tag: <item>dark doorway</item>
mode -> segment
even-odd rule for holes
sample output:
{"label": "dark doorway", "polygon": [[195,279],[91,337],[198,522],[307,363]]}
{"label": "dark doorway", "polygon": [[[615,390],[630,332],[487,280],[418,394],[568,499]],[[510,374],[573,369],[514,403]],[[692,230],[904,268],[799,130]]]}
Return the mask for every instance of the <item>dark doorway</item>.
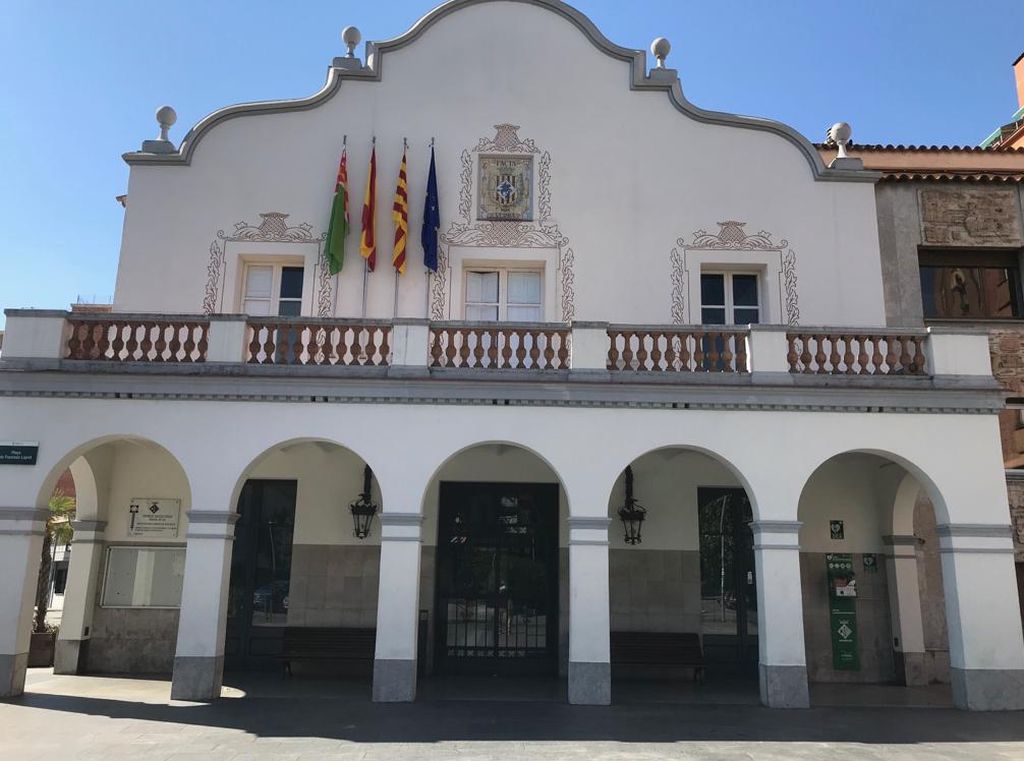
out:
{"label": "dark doorway", "polygon": [[705,659],[711,668],[734,673],[755,673],[758,660],[757,639],[757,600],[752,533],[748,523],[753,519],[747,493],[741,488],[720,488],[700,487],[698,491],[698,509],[700,541],[702,631]]}
{"label": "dark doorway", "polygon": [[248,480],[243,487],[238,504],[239,519],[236,526],[234,547],[232,553],[225,649],[225,665],[232,667],[254,669],[279,667],[284,631],[287,621],[297,481],[291,480]]}
{"label": "dark doorway", "polygon": [[554,484],[441,482],[440,487],[436,605],[437,616],[436,667],[440,673],[512,674],[551,675],[557,673],[558,605],[558,486]]}

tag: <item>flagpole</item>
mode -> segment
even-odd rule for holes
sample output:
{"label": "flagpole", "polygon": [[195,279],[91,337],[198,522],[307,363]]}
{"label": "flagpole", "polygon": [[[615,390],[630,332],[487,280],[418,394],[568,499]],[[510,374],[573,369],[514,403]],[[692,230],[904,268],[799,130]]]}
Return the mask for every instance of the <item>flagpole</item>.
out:
{"label": "flagpole", "polygon": [[[334,275],[334,287],[332,311],[331,316],[337,318],[337,308],[341,284],[340,279],[340,271]],[[342,161],[347,155],[347,134],[343,134],[343,140]],[[348,214],[347,191],[347,167],[346,170],[346,187],[344,191],[346,199],[345,206],[345,213]],[[346,227],[345,232],[348,233],[347,215],[346,218]],[[343,237],[343,246],[344,244],[344,236]]]}
{"label": "flagpole", "polygon": [[[430,302],[431,276],[432,272],[429,267],[425,267],[425,318],[429,320],[430,318]],[[432,136],[430,141],[431,157],[433,162],[433,153],[435,146],[435,137]]]}
{"label": "flagpole", "polygon": [[[361,315],[365,320],[367,313],[367,298],[369,266],[369,260],[364,257],[364,267],[362,289],[362,300]],[[376,138],[374,134],[371,143],[372,149],[375,149]],[[376,236],[376,230],[373,231],[374,244],[375,246]]]}

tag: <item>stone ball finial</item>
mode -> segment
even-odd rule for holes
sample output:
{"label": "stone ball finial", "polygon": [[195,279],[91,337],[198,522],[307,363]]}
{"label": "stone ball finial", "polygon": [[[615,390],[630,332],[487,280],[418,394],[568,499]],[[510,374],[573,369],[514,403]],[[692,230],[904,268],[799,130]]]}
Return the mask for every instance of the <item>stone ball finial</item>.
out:
{"label": "stone ball finial", "polygon": [[667,38],[659,37],[653,41],[650,48],[657,61],[657,68],[665,68],[665,62],[671,50],[671,44]]}
{"label": "stone ball finial", "polygon": [[347,57],[351,58],[355,58],[355,49],[361,40],[361,33],[357,27],[353,26],[347,26],[342,32],[342,39],[348,50]]}
{"label": "stone ball finial", "polygon": [[177,115],[175,110],[170,106],[166,105],[159,108],[156,112],[155,117],[160,127],[160,140],[168,140],[168,132],[171,126],[175,124],[177,119]]}
{"label": "stone ball finial", "polygon": [[828,129],[828,139],[837,145],[837,158],[846,158],[847,154],[846,150],[851,141],[852,135],[852,129],[849,123],[843,122],[837,122]]}

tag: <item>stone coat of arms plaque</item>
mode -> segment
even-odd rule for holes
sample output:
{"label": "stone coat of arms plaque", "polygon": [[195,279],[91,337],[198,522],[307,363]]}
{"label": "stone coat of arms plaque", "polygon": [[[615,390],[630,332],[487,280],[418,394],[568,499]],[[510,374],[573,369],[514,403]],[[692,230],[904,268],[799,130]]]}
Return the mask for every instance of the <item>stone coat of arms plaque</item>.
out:
{"label": "stone coat of arms plaque", "polygon": [[533,156],[479,156],[478,195],[478,219],[485,221],[533,221],[533,192],[532,184]]}

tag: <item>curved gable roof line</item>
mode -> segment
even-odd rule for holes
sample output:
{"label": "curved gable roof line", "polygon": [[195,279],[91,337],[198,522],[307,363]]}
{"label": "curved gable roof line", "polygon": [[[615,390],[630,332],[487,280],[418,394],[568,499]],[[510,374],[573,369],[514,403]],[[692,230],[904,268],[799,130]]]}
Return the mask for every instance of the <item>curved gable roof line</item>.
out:
{"label": "curved gable roof line", "polygon": [[[617,45],[608,39],[586,15],[561,0],[501,0],[530,4],[552,11],[574,24],[597,48],[610,57],[631,63],[630,90],[666,91],[673,105],[682,113],[699,122],[763,131],[778,135],[798,148],[808,163],[815,180],[861,181],[876,182],[881,174],[872,171],[832,169],[825,166],[813,144],[793,128],[781,122],[702,109],[689,102],[684,96],[677,76],[649,77],[647,73],[646,52]],[[214,111],[199,121],[185,136],[176,152],[161,154],[130,152],[122,155],[127,164],[172,165],[189,165],[197,145],[203,136],[219,123],[241,116],[287,112],[313,109],[333,96],[345,80],[381,81],[386,53],[403,48],[417,40],[427,29],[445,17],[464,8],[497,0],[448,0],[427,13],[403,34],[389,40],[366,43],[366,65],[360,69],[329,68],[326,83],[320,91],[306,98],[237,104]]]}

